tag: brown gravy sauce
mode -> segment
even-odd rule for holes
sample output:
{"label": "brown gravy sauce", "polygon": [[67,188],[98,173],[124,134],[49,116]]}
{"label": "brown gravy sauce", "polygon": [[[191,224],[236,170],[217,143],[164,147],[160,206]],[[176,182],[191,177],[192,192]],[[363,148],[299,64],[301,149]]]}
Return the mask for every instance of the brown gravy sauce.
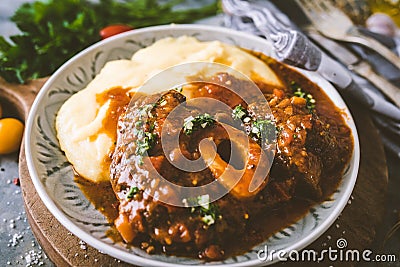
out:
{"label": "brown gravy sauce", "polygon": [[109,107],[107,111],[107,116],[103,119],[102,124],[101,132],[106,134],[115,140],[117,136],[117,124],[119,116],[124,112],[126,107],[129,103],[131,99],[128,93],[130,88],[127,89],[119,86],[110,89],[102,93],[96,95],[96,102],[100,105],[104,105],[108,101],[110,101]]}
{"label": "brown gravy sauce", "polygon": [[[131,99],[129,93],[130,88],[124,88],[120,86],[115,86],[106,91],[98,94],[96,94],[96,101],[101,107],[108,101],[110,101],[109,106],[107,110],[107,114],[102,122],[102,127],[99,132],[107,134],[115,142],[117,138],[117,125],[119,116],[124,112]],[[104,157],[102,164],[102,169],[109,171],[109,167],[111,163],[111,157],[108,155]],[[94,141],[97,137],[97,134],[89,137],[90,141]],[[110,148],[110,154],[115,148],[115,144]]]}
{"label": "brown gravy sauce", "polygon": [[[249,218],[248,222],[248,234],[241,243],[246,243],[246,247],[252,247],[261,243],[280,230],[285,228],[291,225],[303,217],[307,214],[311,206],[315,204],[306,200],[294,199],[279,209],[273,210],[261,217],[253,218]],[[99,211],[107,218],[108,222],[113,223],[118,215],[118,202],[113,191],[110,183],[108,182],[93,183],[77,175],[74,180],[86,197],[95,207]],[[241,244],[232,242],[231,243],[227,250],[232,255],[239,255],[248,251],[239,245]],[[120,235],[113,225],[105,234],[115,242],[123,242]]]}

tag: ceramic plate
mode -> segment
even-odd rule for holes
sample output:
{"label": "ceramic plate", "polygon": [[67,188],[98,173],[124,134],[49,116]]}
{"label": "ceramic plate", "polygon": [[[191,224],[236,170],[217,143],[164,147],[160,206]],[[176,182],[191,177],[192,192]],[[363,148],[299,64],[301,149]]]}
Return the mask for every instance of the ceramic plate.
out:
{"label": "ceramic plate", "polygon": [[[73,94],[85,87],[102,68],[107,61],[131,57],[134,52],[153,43],[159,39],[166,37],[176,37],[184,35],[193,36],[203,41],[217,40],[255,51],[262,52],[267,55],[274,56],[269,42],[261,38],[224,28],[196,25],[168,25],[141,29],[121,34],[95,44],[80,53],[67,62],[47,81],[34,102],[27,122],[25,143],[28,167],[34,184],[39,195],[52,214],[71,232],[93,247],[116,258],[126,262],[139,265],[168,266],[204,264],[201,260],[161,255],[149,255],[139,249],[133,248],[127,248],[122,244],[116,244],[104,235],[110,226],[105,217],[87,200],[74,181],[73,169],[60,149],[54,126],[56,113],[64,102]],[[257,257],[257,252],[267,244],[269,250],[299,250],[305,247],[319,237],[333,223],[347,203],[353,189],[357,175],[359,163],[359,146],[357,132],[351,115],[343,100],[334,88],[317,74],[301,71],[307,76],[322,87],[336,105],[344,111],[345,117],[354,137],[354,151],[349,165],[338,188],[329,201],[326,201],[311,208],[306,216],[289,227],[278,232],[264,242],[242,255],[229,258],[223,261],[208,263],[214,265],[251,266],[263,264]],[[278,259],[274,258],[270,263]]]}

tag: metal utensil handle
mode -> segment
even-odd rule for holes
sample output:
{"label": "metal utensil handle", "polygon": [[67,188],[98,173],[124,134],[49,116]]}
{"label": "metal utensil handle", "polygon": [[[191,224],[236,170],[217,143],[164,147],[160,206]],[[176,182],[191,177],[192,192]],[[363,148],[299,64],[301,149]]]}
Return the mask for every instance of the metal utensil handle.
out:
{"label": "metal utensil handle", "polygon": [[368,36],[363,34],[355,28],[351,31],[351,35],[347,35],[345,38],[345,41],[361,44],[373,50],[382,56],[388,61],[398,68],[400,71],[400,58],[388,48],[380,43],[380,42]]}
{"label": "metal utensil handle", "polygon": [[312,71],[316,71],[319,67],[321,63],[321,59],[322,55],[321,50],[316,46],[303,34],[299,32],[294,30],[289,30],[291,31],[282,32],[272,36],[277,38],[274,40],[274,46],[278,59],[290,65],[302,68],[308,70]]}
{"label": "metal utensil handle", "polygon": [[325,54],[323,52],[322,55],[321,62],[317,71],[320,74],[326,79],[342,89],[346,88],[353,82],[350,74],[348,70],[338,62],[334,60]]}
{"label": "metal utensil handle", "polygon": [[354,69],[354,71],[368,80],[378,88],[383,93],[399,107],[400,107],[400,89],[379,75],[374,71],[373,70],[369,64],[365,62],[360,62]]}

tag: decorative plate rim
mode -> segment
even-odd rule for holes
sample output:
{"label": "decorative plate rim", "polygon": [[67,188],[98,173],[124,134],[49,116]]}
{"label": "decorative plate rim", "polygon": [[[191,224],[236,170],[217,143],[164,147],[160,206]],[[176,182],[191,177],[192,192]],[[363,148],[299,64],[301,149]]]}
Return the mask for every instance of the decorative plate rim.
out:
{"label": "decorative plate rim", "polygon": [[[38,171],[35,167],[31,146],[32,142],[30,134],[34,128],[34,124],[37,118],[37,114],[41,101],[46,95],[51,88],[51,86],[56,80],[58,75],[66,70],[78,59],[85,54],[93,51],[105,44],[131,36],[154,31],[174,31],[174,29],[182,30],[211,31],[227,35],[234,35],[249,40],[264,41],[266,45],[270,45],[268,41],[256,36],[222,27],[216,26],[186,24],[178,25],[173,24],[149,27],[135,30],[117,35],[92,45],[80,52],[65,63],[51,76],[41,89],[34,102],[28,116],[25,133],[25,150],[28,169],[33,183],[38,194],[49,210],[65,228],[85,242],[97,249],[125,262],[136,264],[154,266],[177,266],[177,264],[142,257],[130,254],[106,243],[100,241],[93,236],[82,229],[71,221],[66,213],[61,210],[57,204],[47,192],[39,177]],[[312,80],[323,88],[330,88],[331,92],[336,98],[335,105],[340,104],[348,117],[347,122],[352,131],[354,146],[353,153],[351,161],[353,165],[352,171],[349,175],[351,179],[346,188],[343,189],[342,198],[335,200],[337,203],[332,213],[320,224],[311,232],[315,233],[309,235],[290,246],[284,249],[285,251],[300,250],[310,244],[323,234],[335,221],[345,207],[350,197],[357,179],[360,157],[359,141],[356,127],[350,111],[341,97],[331,84],[315,73],[299,70],[309,78],[312,76]],[[237,263],[227,264],[231,266],[250,266],[270,264],[277,261],[276,257],[273,261],[265,262],[256,259]]]}

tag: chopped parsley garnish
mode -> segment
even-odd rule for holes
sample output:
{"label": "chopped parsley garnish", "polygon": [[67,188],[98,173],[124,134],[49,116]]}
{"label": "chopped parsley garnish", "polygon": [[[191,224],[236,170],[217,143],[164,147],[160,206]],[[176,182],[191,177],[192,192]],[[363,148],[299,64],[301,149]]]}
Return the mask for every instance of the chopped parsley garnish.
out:
{"label": "chopped parsley garnish", "polygon": [[275,124],[272,120],[266,119],[258,119],[252,122],[249,134],[252,137],[258,140],[262,148],[266,148],[268,144],[274,143],[276,141],[276,137],[279,133],[279,132]]}
{"label": "chopped parsley garnish", "polygon": [[202,216],[202,221],[209,226],[215,223],[216,220],[222,218],[222,215],[220,214],[218,205],[213,203],[209,203],[208,208],[206,208],[202,206],[200,206],[200,212]]}
{"label": "chopped parsley garnish", "polygon": [[203,195],[196,197],[185,199],[183,201],[185,205],[189,207],[192,206],[191,211],[193,213],[197,210],[199,211],[201,218],[201,219],[205,224],[209,226],[215,223],[217,219],[221,219],[222,215],[220,214],[218,205],[214,203],[210,203],[210,198],[208,194],[204,195]]}
{"label": "chopped parsley garnish", "polygon": [[316,101],[311,94],[307,94],[306,99],[306,104],[307,108],[311,111],[313,111],[315,108]]}
{"label": "chopped parsley garnish", "polygon": [[[236,106],[232,112],[232,118],[236,120],[241,120],[246,116],[247,116],[247,110],[239,104],[239,105]],[[248,118],[250,119],[251,118],[247,117]]]}
{"label": "chopped parsley garnish", "polygon": [[215,223],[215,216],[214,216],[207,214],[202,217],[202,221],[209,226]]}
{"label": "chopped parsley garnish", "polygon": [[127,195],[126,194],[126,199],[132,199],[134,196],[135,195],[140,191],[138,187],[134,186],[136,187],[131,187]]}
{"label": "chopped parsley garnish", "polygon": [[260,140],[264,140],[268,143],[275,139],[275,135],[279,132],[275,125],[273,121],[269,119],[257,119],[253,117],[249,116],[248,111],[244,107],[239,104],[233,109],[232,113],[232,117],[236,120],[240,120],[249,126],[249,128],[246,127],[247,134]]}
{"label": "chopped parsley garnish", "polygon": [[156,138],[157,135],[153,133],[148,132],[138,131],[143,134],[140,135],[142,135],[140,139],[136,140],[136,152],[135,150],[136,155],[140,156],[144,156],[146,152],[152,148],[155,142]]}
{"label": "chopped parsley garnish", "polygon": [[182,93],[183,89],[183,87],[182,86],[174,88],[174,90],[178,91],[176,92]]}
{"label": "chopped parsley garnish", "polygon": [[276,134],[276,128],[274,123],[270,120],[260,120],[260,119],[253,122],[251,130],[251,133],[259,139],[266,138],[271,139],[269,138],[272,134]]}
{"label": "chopped parsley garnish", "polygon": [[306,106],[309,111],[312,112],[315,108],[316,101],[311,94],[304,92],[302,89],[296,82],[292,81],[291,83],[291,87],[295,96],[303,98],[306,100]]}
{"label": "chopped parsley garnish", "polygon": [[190,135],[191,134],[195,131],[202,128],[206,128],[212,125],[216,122],[214,118],[210,115],[208,113],[204,113],[195,117],[191,116],[185,119],[184,121],[183,130],[186,135]]}
{"label": "chopped parsley garnish", "polygon": [[142,107],[138,109],[139,115],[138,113],[140,121],[142,118],[147,116],[148,117],[152,117],[151,112],[151,111],[155,106],[155,104],[147,104]]}
{"label": "chopped parsley garnish", "polygon": [[156,142],[157,136],[156,134],[151,132],[154,128],[154,125],[150,124],[149,127],[149,131],[144,131],[146,124],[143,118],[147,116],[152,118],[151,110],[156,106],[153,104],[148,104],[138,109],[138,115],[139,119],[135,122],[133,132],[137,138],[135,142],[136,146],[135,153],[139,158],[139,164],[143,164],[143,157],[146,153],[148,151],[153,147]]}
{"label": "chopped parsley garnish", "polygon": [[167,100],[166,100],[162,98],[161,98],[157,104],[159,105],[157,106],[165,106],[167,104]]}
{"label": "chopped parsley garnish", "polygon": [[204,195],[202,195],[197,197],[197,204],[204,209],[207,210],[210,208],[210,199],[208,194]]}
{"label": "chopped parsley garnish", "polygon": [[251,121],[251,118],[249,117],[245,117],[243,120],[244,123],[247,123]]}

